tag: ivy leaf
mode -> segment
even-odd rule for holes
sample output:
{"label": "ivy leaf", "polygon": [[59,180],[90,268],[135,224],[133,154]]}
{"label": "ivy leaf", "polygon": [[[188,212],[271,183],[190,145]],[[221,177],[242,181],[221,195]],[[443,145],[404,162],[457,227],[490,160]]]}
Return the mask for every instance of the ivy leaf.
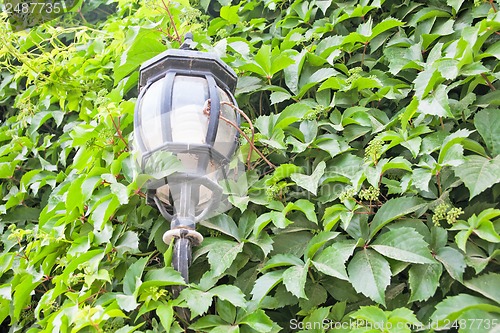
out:
{"label": "ivy leaf", "polygon": [[164,268],[154,269],[147,272],[144,278],[144,282],[140,285],[139,289],[139,293],[141,293],[145,290],[152,287],[163,287],[173,285],[183,285],[186,283],[180,273],[175,270],[171,267],[162,267]]}
{"label": "ivy leaf", "polygon": [[439,280],[441,276],[442,272],[442,264],[424,264],[422,265],[418,264],[416,265],[412,265],[409,271],[409,282],[411,293],[410,297],[409,302],[424,301],[428,299],[434,295],[439,285]]}
{"label": "ivy leaf", "polygon": [[424,206],[425,204],[423,200],[417,197],[402,197],[400,198],[391,199],[382,205],[382,207],[378,210],[373,219],[370,226],[370,239],[372,239],[375,234],[387,224],[395,219],[400,217],[411,213],[416,211]]}
{"label": "ivy leaf", "polygon": [[185,300],[188,306],[191,311],[191,319],[206,312],[212,303],[212,295],[211,293],[198,290],[190,288],[185,288],[187,289],[182,290],[178,298]]}
{"label": "ivy leaf", "polygon": [[316,196],[317,190],[320,180],[323,175],[326,168],[326,163],[322,160],[316,167],[312,174],[310,176],[296,173],[292,174],[290,178],[299,186],[307,190]]}
{"label": "ivy leaf", "polygon": [[279,283],[283,280],[283,274],[285,270],[279,270],[275,271],[272,271],[264,274],[257,279],[251,292],[252,296],[252,300],[259,302]]}
{"label": "ivy leaf", "polygon": [[144,62],[152,58],[165,50],[165,46],[161,42],[161,33],[157,30],[135,27],[134,36],[132,37],[133,41],[129,48],[123,53],[119,62],[116,62],[114,72],[115,76],[114,79],[116,84],[140,66]]}
{"label": "ivy leaf", "polygon": [[244,317],[240,322],[240,324],[244,324],[249,326],[253,329],[258,332],[266,333],[272,331],[274,326],[274,322],[270,319],[262,309],[258,309],[258,310],[251,313]]}
{"label": "ivy leaf", "polygon": [[328,275],[344,280],[349,280],[345,267],[345,263],[352,254],[356,246],[354,241],[349,242],[337,242],[326,248],[312,261],[313,265],[321,272]]}
{"label": "ivy leaf", "polygon": [[222,300],[225,300],[238,307],[243,308],[246,306],[245,296],[241,290],[238,287],[230,285],[220,285],[213,288],[209,291],[213,296],[216,296]]}
{"label": "ivy leaf", "polygon": [[304,290],[308,272],[309,266],[309,261],[305,265],[301,266],[297,266],[295,265],[285,270],[283,274],[283,282],[287,290],[294,295],[299,298],[303,298],[307,299],[307,297]]}
{"label": "ivy leaf", "polygon": [[468,288],[475,291],[492,300],[497,303],[500,303],[500,288],[493,288],[493,286],[497,286],[500,281],[500,274],[492,272],[488,273],[464,282],[463,284]]}
{"label": "ivy leaf", "polygon": [[455,12],[459,13],[458,12],[464,1],[465,0],[447,0],[447,5],[451,6],[455,11]]}
{"label": "ivy leaf", "polygon": [[432,93],[428,94],[425,98],[421,99],[418,105],[417,110],[424,114],[437,116],[442,117],[453,117],[449,105],[448,97],[446,91],[446,87],[443,85],[439,85]]}
{"label": "ivy leaf", "polygon": [[427,96],[442,79],[441,76],[437,70],[433,68],[429,68],[419,73],[414,81],[415,87],[415,95],[421,100]]}
{"label": "ivy leaf", "polygon": [[287,204],[287,205],[283,211],[285,215],[289,212],[294,210],[298,210],[304,213],[308,219],[310,221],[315,223],[316,224],[318,223],[314,205],[311,201],[304,199],[300,199],[292,203]]}
{"label": "ivy leaf", "polygon": [[304,263],[303,261],[297,257],[291,254],[284,254],[280,253],[275,255],[269,260],[265,263],[264,267],[262,267],[261,271],[266,271],[272,268],[280,267],[285,266],[291,266],[296,265],[300,266],[305,264]]}
{"label": "ivy leaf", "polygon": [[121,256],[126,252],[132,253],[136,253],[139,252],[139,239],[138,234],[132,231],[126,231],[120,238],[117,242],[115,248],[119,256]]}
{"label": "ivy leaf", "polygon": [[499,175],[500,173],[500,155],[499,155],[493,159],[489,159],[478,155],[471,155],[466,157],[465,158],[465,162],[458,167],[453,168],[455,173],[464,183],[469,190],[471,199],[500,181]]}
{"label": "ivy leaf", "polygon": [[238,5],[234,6],[225,6],[221,8],[220,13],[220,17],[228,21],[229,24],[235,24],[239,22],[240,20],[240,16],[239,18],[238,13],[240,6]]}
{"label": "ivy leaf", "polygon": [[225,214],[221,214],[213,217],[206,221],[202,221],[200,224],[204,226],[221,232],[232,237],[239,242],[240,240],[238,227],[232,218]]}
{"label": "ivy leaf", "polygon": [[310,241],[306,250],[305,254],[305,258],[306,260],[312,258],[316,253],[324,244],[333,239],[337,237],[340,233],[336,232],[322,231],[314,236]]}
{"label": "ivy leaf", "polygon": [[448,297],[435,306],[436,310],[431,316],[431,320],[435,325],[443,326],[458,319],[466,312],[473,309],[479,309],[498,313],[500,311],[500,307],[492,304],[492,302],[486,299],[466,294],[459,294],[459,295]]}
{"label": "ivy leaf", "polygon": [[138,260],[134,263],[128,267],[125,276],[123,280],[123,292],[127,295],[133,295],[137,289],[141,284],[141,277],[146,265],[149,260],[149,257],[145,257]]}
{"label": "ivy leaf", "polygon": [[476,114],[474,118],[474,124],[476,128],[482,137],[488,148],[494,156],[499,155],[500,153],[500,111],[497,109],[483,109]]}
{"label": "ivy leaf", "polygon": [[374,301],[385,306],[385,290],[390,283],[391,275],[390,265],[384,257],[371,249],[365,249],[356,253],[350,262],[348,266],[349,281],[351,282],[356,291],[361,293],[368,297]]}
{"label": "ivy leaf", "polygon": [[389,231],[379,236],[370,246],[372,248],[384,256],[394,259],[406,262],[410,262],[420,264],[431,264],[435,263],[428,248],[428,244],[423,240],[423,236],[412,228],[407,227],[404,227]]}
{"label": "ivy leaf", "polygon": [[443,264],[445,268],[452,278],[458,281],[462,281],[463,274],[465,270],[466,266],[465,259],[461,252],[453,248],[446,246],[448,247],[443,247],[438,250],[435,256],[435,258]]}
{"label": "ivy leaf", "polygon": [[238,254],[242,251],[243,247],[243,243],[239,243],[231,241],[223,240],[218,240],[210,247],[210,251],[208,254],[208,261],[214,274],[217,276],[219,276],[225,272],[232,264]]}
{"label": "ivy leaf", "polygon": [[156,313],[158,317],[159,317],[163,327],[168,333],[174,320],[174,313],[172,305],[170,303],[166,304],[165,303],[161,303],[156,309]]}
{"label": "ivy leaf", "polygon": [[136,298],[134,295],[128,295],[118,294],[117,296],[116,294],[116,299],[119,306],[122,310],[129,312],[135,310],[139,304],[137,303]]}

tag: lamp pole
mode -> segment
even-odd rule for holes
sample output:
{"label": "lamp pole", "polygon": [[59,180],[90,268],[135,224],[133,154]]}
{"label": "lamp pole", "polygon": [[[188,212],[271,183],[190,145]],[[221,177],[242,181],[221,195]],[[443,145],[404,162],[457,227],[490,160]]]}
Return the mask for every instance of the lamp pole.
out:
{"label": "lamp pole", "polygon": [[[195,230],[197,223],[222,212],[221,207],[225,203],[221,181],[227,181],[229,165],[237,147],[240,115],[236,110],[236,101],[233,95],[236,87],[237,74],[214,54],[195,51],[191,47],[193,40],[192,34],[187,34],[183,45],[177,50],[168,50],[144,63],[140,68],[139,95],[134,113],[134,148],[141,172],[154,175],[147,185],[147,203],[156,206],[164,218],[170,221],[170,229],[163,236],[163,240],[168,246],[174,241],[172,266],[179,271],[187,284],[189,280],[188,270],[192,259],[192,246],[198,246],[203,240],[203,236]],[[181,165],[180,169],[172,173],[165,169],[172,157]],[[174,296],[178,296],[183,286],[173,288]]]}

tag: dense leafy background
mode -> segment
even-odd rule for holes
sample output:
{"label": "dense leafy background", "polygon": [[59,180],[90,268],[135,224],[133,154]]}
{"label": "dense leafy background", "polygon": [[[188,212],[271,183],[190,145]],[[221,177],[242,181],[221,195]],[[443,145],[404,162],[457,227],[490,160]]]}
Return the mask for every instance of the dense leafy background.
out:
{"label": "dense leafy background", "polygon": [[[328,0],[294,1],[164,0],[85,0],[82,9],[41,26],[13,34],[4,13],[0,27],[0,234],[0,324],[4,332],[179,332],[189,328],[201,332],[266,332],[289,331],[292,323],[308,332],[323,332],[322,327],[307,328],[314,323],[364,320],[366,324],[343,331],[380,332],[373,324],[425,324],[466,332],[490,332],[500,319],[499,235],[500,221],[500,70],[500,17],[497,1],[436,0],[432,1],[338,1]],[[193,31],[198,49],[216,52],[239,73],[238,102],[256,125],[255,145],[276,167],[269,167],[254,151],[247,174],[248,184],[242,183],[233,201],[235,208],[199,226],[206,239],[196,250],[191,272],[193,283],[173,300],[167,286],[183,283],[179,275],[169,267],[171,252],[160,240],[168,225],[155,210],[145,204],[128,150],[139,64],[166,49],[179,47],[179,37]],[[191,309],[191,324],[177,315],[179,307]],[[242,140],[242,151],[245,155],[251,146]]]}

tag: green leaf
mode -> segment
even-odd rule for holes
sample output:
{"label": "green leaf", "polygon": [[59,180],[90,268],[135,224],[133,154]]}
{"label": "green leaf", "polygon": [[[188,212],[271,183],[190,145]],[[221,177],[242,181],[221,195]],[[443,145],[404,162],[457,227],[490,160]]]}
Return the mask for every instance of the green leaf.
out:
{"label": "green leaf", "polygon": [[337,237],[340,233],[337,232],[323,231],[314,236],[309,243],[305,254],[305,258],[306,260],[312,258],[316,253],[324,244]]}
{"label": "green leaf", "polygon": [[482,137],[488,148],[491,152],[493,156],[500,155],[500,109],[484,109],[475,114],[474,120],[474,124],[476,128]]}
{"label": "green leaf", "polygon": [[242,251],[243,247],[243,243],[237,243],[232,241],[222,240],[218,240],[210,247],[210,251],[208,254],[208,261],[214,274],[218,276],[222,275],[232,264],[238,254]]}
{"label": "green leaf", "polygon": [[174,320],[174,313],[172,305],[170,303],[166,304],[162,303],[157,307],[156,312],[157,316],[159,317],[162,325],[164,329],[168,332],[169,332],[172,324]]}
{"label": "green leaf", "polygon": [[409,302],[421,301],[425,301],[434,295],[439,285],[439,280],[441,276],[442,272],[442,268],[441,264],[430,264],[420,265],[412,265],[409,271],[409,282],[411,293],[410,297]]}
{"label": "green leaf", "polygon": [[196,316],[204,314],[208,310],[212,303],[212,293],[189,288],[180,291],[179,298],[185,300],[188,306],[191,311],[191,319],[195,318]]}
{"label": "green leaf", "polygon": [[361,306],[360,309],[350,315],[352,318],[369,322],[370,323],[377,323],[378,325],[382,325],[386,323],[388,318],[384,311],[376,306]]}
{"label": "green leaf", "polygon": [[280,267],[285,266],[291,266],[296,265],[300,266],[304,264],[302,260],[295,256],[291,254],[284,254],[280,253],[275,255],[271,258],[271,259],[267,261],[263,267],[262,266],[261,271],[266,271],[272,268]]}
{"label": "green leaf", "polygon": [[401,21],[395,18],[389,17],[388,18],[384,18],[381,22],[377,24],[373,27],[372,32],[370,38],[371,39],[390,29],[400,26],[404,25],[404,22]]}
{"label": "green leaf", "polygon": [[258,309],[258,310],[251,313],[240,320],[240,324],[244,324],[249,326],[253,329],[258,332],[266,333],[272,331],[274,324],[272,320],[268,317],[262,309]]}
{"label": "green leaf", "polygon": [[464,1],[465,0],[447,0],[447,5],[451,6],[455,11],[456,12],[458,12]]}
{"label": "green leaf", "polygon": [[139,67],[144,62],[152,58],[165,50],[165,46],[161,42],[161,33],[156,30],[151,30],[135,27],[136,29],[135,34],[133,38],[133,42],[127,50],[122,55],[120,61],[115,63],[114,75],[115,85],[117,83]]}
{"label": "green leaf", "polygon": [[465,129],[461,129],[447,136],[443,141],[443,143],[439,154],[438,161],[439,164],[444,164],[446,157],[450,158],[449,157],[448,155],[449,150],[456,146],[458,144],[463,142],[463,141],[473,132]]}
{"label": "green leaf", "polygon": [[129,295],[117,294],[116,297],[117,302],[120,308],[125,311],[128,312],[135,310],[139,304],[137,303],[136,298],[134,295]]}
{"label": "green leaf", "polygon": [[307,190],[316,196],[318,185],[319,187],[320,180],[324,173],[326,167],[326,163],[322,160],[316,167],[312,174],[310,176],[296,173],[292,174],[290,177],[297,185]]}
{"label": "green leaf", "polygon": [[289,268],[284,271],[282,276],[283,280],[283,283],[288,291],[294,295],[299,298],[303,298],[307,299],[307,297],[304,290],[308,272],[309,266],[307,262],[304,266],[293,266]]}
{"label": "green leaf", "polygon": [[276,127],[282,129],[302,119],[310,109],[310,108],[307,104],[299,102],[300,103],[295,103],[288,106],[280,113],[278,118],[276,122]]}
{"label": "green leaf", "polygon": [[385,290],[390,283],[391,275],[390,265],[385,258],[376,252],[370,249],[364,249],[356,253],[349,263],[348,268],[349,279],[356,291],[361,293],[368,297],[374,301],[385,306]]}
{"label": "green leaf", "polygon": [[164,268],[154,269],[147,272],[144,278],[144,282],[140,285],[139,289],[139,293],[141,293],[145,290],[152,287],[163,287],[173,285],[183,285],[186,283],[180,273],[175,270],[171,267],[162,267]]}
{"label": "green leaf", "polygon": [[377,232],[381,229],[387,224],[395,219],[406,215],[416,211],[424,206],[425,202],[421,198],[415,197],[402,197],[400,198],[391,199],[382,205],[382,207],[378,210],[373,219],[370,226],[370,239],[372,239]]}
{"label": "green leaf", "polygon": [[266,185],[271,185],[275,184],[281,180],[285,178],[290,177],[293,173],[297,173],[301,172],[302,168],[293,164],[282,164],[276,168],[273,173],[272,177],[266,181]]}
{"label": "green leaf", "polygon": [[424,114],[437,116],[442,117],[453,117],[449,105],[448,97],[446,92],[446,88],[444,85],[440,85],[429,93],[426,97],[421,99],[418,105],[417,110]]}
{"label": "green leaf", "polygon": [[394,259],[406,262],[410,262],[420,264],[433,264],[435,262],[428,248],[428,244],[423,240],[423,236],[412,228],[404,227],[389,231],[377,237],[375,241],[369,246],[384,256]]}
{"label": "green leaf", "polygon": [[223,233],[232,237],[237,241],[240,242],[240,239],[238,227],[232,218],[225,214],[221,214],[211,218],[208,220],[200,222],[200,224],[211,229],[217,230]]}
{"label": "green leaf", "polygon": [[125,252],[134,253],[138,253],[139,251],[139,239],[138,234],[132,231],[126,231],[119,239],[116,244],[115,248],[119,256],[122,256]]}
{"label": "green leaf", "polygon": [[458,319],[466,312],[473,309],[477,309],[500,313],[500,307],[492,304],[489,300],[483,298],[465,294],[459,294],[459,295],[448,297],[436,305],[436,311],[432,314],[431,319],[436,325],[443,326]]}
{"label": "green leaf", "polygon": [[319,271],[323,273],[340,279],[347,280],[349,279],[345,268],[345,263],[353,253],[356,246],[355,241],[345,241],[343,242],[337,242],[326,248],[318,255],[317,255],[312,262],[314,266]]}
{"label": "green leaf", "polygon": [[17,163],[15,162],[1,162],[0,165],[0,179],[2,178],[7,179],[12,177]]}
{"label": "green leaf", "polygon": [[149,261],[149,257],[145,257],[138,260],[134,263],[128,267],[127,271],[123,280],[123,292],[127,295],[134,295],[137,289],[142,283],[141,278],[144,270],[148,261]]}
{"label": "green leaf", "polygon": [[294,210],[298,210],[304,213],[308,219],[308,220],[317,224],[318,223],[314,205],[311,201],[304,199],[300,199],[292,203],[287,204],[287,205],[283,211],[285,215],[289,212]]}
{"label": "green leaf", "polygon": [[439,249],[438,250],[435,256],[436,259],[441,262],[447,271],[454,280],[462,281],[463,274],[465,270],[466,266],[465,259],[461,252],[453,248],[447,246]]}
{"label": "green leaf", "polygon": [[499,175],[500,173],[500,155],[493,159],[486,158],[476,155],[466,156],[464,163],[458,167],[453,168],[455,173],[464,183],[469,190],[471,199],[500,181]]}
{"label": "green leaf", "polygon": [[264,274],[257,279],[251,292],[252,296],[252,300],[259,302],[279,283],[283,280],[283,274],[285,270],[279,270],[275,271],[272,271]]}
{"label": "green leaf", "polygon": [[[420,101],[427,96],[442,79],[441,76],[437,70],[433,68],[427,69],[419,73],[414,81],[415,87],[415,94]],[[429,108],[425,108],[431,112],[430,114],[435,113]],[[420,109],[420,104],[419,107]]]}
{"label": "green leaf", "polygon": [[241,290],[238,287],[230,285],[220,285],[208,291],[214,296],[216,296],[222,300],[227,301],[236,306],[243,309],[246,305],[245,296]]}
{"label": "green leaf", "polygon": [[220,13],[220,17],[228,21],[229,24],[235,24],[239,22],[240,22],[240,16],[239,18],[238,13],[240,6],[238,5],[234,6],[225,6],[221,8]]}
{"label": "green leaf", "polygon": [[500,289],[493,286],[499,286],[500,280],[500,274],[492,272],[474,278],[463,283],[466,287],[477,292],[490,299],[497,303],[500,303]]}

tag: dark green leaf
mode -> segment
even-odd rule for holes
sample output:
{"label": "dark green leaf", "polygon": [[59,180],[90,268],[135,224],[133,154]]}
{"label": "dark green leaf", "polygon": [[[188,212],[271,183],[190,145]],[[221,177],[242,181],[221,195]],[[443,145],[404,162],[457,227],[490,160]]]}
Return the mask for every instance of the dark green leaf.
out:
{"label": "dark green leaf", "polygon": [[403,227],[390,231],[378,236],[370,246],[372,248],[383,255],[390,258],[406,262],[410,262],[420,264],[431,264],[435,263],[427,244],[423,239],[423,236],[412,228]]}
{"label": "dark green leaf", "polygon": [[390,283],[391,271],[389,264],[383,256],[372,250],[368,249],[364,249],[356,253],[349,263],[348,268],[349,279],[356,291],[361,293],[368,297],[374,301],[385,306],[385,290]]}

